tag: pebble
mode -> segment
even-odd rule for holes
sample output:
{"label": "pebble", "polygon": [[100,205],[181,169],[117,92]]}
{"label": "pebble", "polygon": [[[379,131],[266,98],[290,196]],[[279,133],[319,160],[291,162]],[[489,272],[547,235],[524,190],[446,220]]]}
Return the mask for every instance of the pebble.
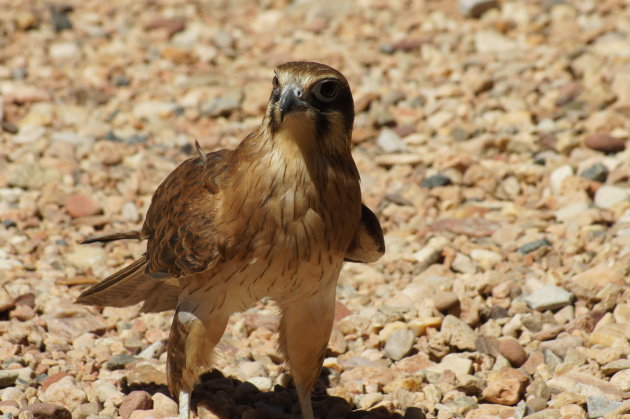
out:
{"label": "pebble", "polygon": [[454,307],[459,306],[459,298],[454,292],[441,291],[434,294],[433,298],[433,302],[437,310],[441,312],[445,312]]}
{"label": "pebble", "polygon": [[603,183],[605,182],[608,175],[609,171],[607,167],[601,163],[595,163],[587,168],[581,172],[580,176],[590,180],[598,182]]}
{"label": "pebble", "polygon": [[401,328],[396,330],[387,337],[384,349],[385,355],[392,360],[397,361],[403,358],[408,354],[412,347],[415,337],[413,332],[406,328]]}
{"label": "pebble", "polygon": [[470,256],[473,261],[484,270],[490,270],[502,260],[502,256],[495,252],[483,249],[474,249],[470,252]]}
{"label": "pebble", "polygon": [[14,385],[19,375],[19,371],[15,370],[1,370],[0,373],[0,388],[5,388]]}
{"label": "pebble", "polygon": [[630,200],[630,191],[628,189],[610,185],[604,185],[599,188],[595,194],[594,201],[596,206],[600,208],[607,209],[611,209],[616,205],[622,202]]}
{"label": "pebble", "polygon": [[[47,403],[34,403],[28,405],[21,409],[21,412],[29,412],[33,415],[32,417],[36,418],[59,419],[72,419],[71,413],[64,407],[55,404]],[[19,417],[22,418],[22,413],[21,413]]]}
{"label": "pebble", "polygon": [[50,403],[63,405],[69,408],[73,408],[87,401],[87,396],[84,390],[77,386],[75,380],[70,376],[66,376],[48,387],[44,393],[45,401]]}
{"label": "pebble", "polygon": [[477,336],[473,329],[469,325],[452,315],[448,315],[443,319],[441,330],[448,337],[448,341],[450,345],[462,351],[474,351],[476,348],[476,344]]}
{"label": "pebble", "polygon": [[440,174],[436,174],[427,178],[422,181],[421,186],[428,189],[432,189],[437,187],[450,185],[452,182],[450,178],[444,175]]}
{"label": "pebble", "polygon": [[525,297],[525,301],[532,309],[540,311],[555,310],[563,307],[569,304],[573,301],[573,294],[565,289],[556,286],[551,285],[540,288]]}
{"label": "pebble", "polygon": [[591,149],[607,153],[616,153],[625,150],[625,141],[621,139],[611,135],[602,133],[595,133],[597,134],[592,134],[586,137],[584,141],[585,145]]}
{"label": "pebble", "polygon": [[100,247],[93,245],[84,245],[76,247],[73,251],[69,252],[65,255],[66,260],[74,266],[80,269],[87,269],[88,267],[97,266],[106,262],[107,256],[106,252]]}
{"label": "pebble", "polygon": [[178,416],[178,404],[171,398],[160,392],[156,392],[152,397],[152,401],[153,409],[157,412],[163,417]]}
{"label": "pebble", "polygon": [[527,361],[528,357],[522,345],[518,341],[517,339],[509,337],[505,337],[499,341],[499,352],[513,365],[511,366],[519,367]]}
{"label": "pebble", "polygon": [[526,375],[519,370],[511,368],[502,368],[500,371],[491,373],[488,377],[488,382],[482,393],[484,399],[491,402],[506,405],[515,405],[520,399],[525,389],[528,379]]}
{"label": "pebble", "polygon": [[50,12],[51,22],[55,31],[60,32],[66,30],[70,30],[74,28],[68,15],[70,8],[67,7],[60,4],[50,5]]}
{"label": "pebble", "polygon": [[550,180],[551,190],[553,194],[557,195],[561,195],[563,192],[563,184],[566,179],[574,174],[573,168],[569,165],[565,165],[556,169],[552,172],[550,176]]}
{"label": "pebble", "polygon": [[620,391],[630,391],[630,369],[625,369],[615,373],[610,379],[610,382],[618,387]]}
{"label": "pebble", "polygon": [[239,109],[242,99],[242,93],[238,90],[230,90],[226,95],[215,98],[209,102],[202,105],[200,109],[201,115],[211,117],[228,116],[233,112]]}
{"label": "pebble", "polygon": [[65,207],[70,216],[74,218],[77,218],[95,215],[101,211],[101,209],[96,203],[93,199],[86,195],[82,194],[71,194],[66,197],[65,202]]}
{"label": "pebble", "polygon": [[623,370],[630,369],[630,359],[619,359],[614,361],[609,362],[602,366],[602,373],[606,375],[611,375]]}
{"label": "pebble", "polygon": [[537,240],[525,244],[522,246],[518,248],[518,252],[522,254],[527,254],[532,252],[544,246],[552,246],[551,242],[545,238]]}
{"label": "pebble", "polygon": [[404,152],[408,150],[408,148],[406,144],[400,137],[396,132],[390,129],[383,128],[378,136],[376,141],[379,147],[386,153],[395,153]]}
{"label": "pebble", "polygon": [[258,388],[258,390],[263,391],[270,391],[272,387],[272,381],[271,379],[267,377],[260,376],[258,377],[251,377],[251,378],[247,380],[249,382]]}
{"label": "pebble", "polygon": [[486,11],[490,9],[499,7],[498,1],[494,0],[458,0],[460,12],[464,17],[471,18],[478,18],[482,16]]}
{"label": "pebble", "polygon": [[7,179],[7,185],[30,190],[37,190],[42,188],[46,184],[49,179],[47,176],[46,172],[39,164],[24,164],[15,168],[9,175]]}
{"label": "pebble", "polygon": [[114,356],[107,361],[106,366],[107,370],[115,370],[124,369],[129,363],[134,362],[137,358],[130,354],[125,353],[123,354],[119,354]]}
{"label": "pebble", "polygon": [[78,133],[66,131],[62,131],[58,132],[54,132],[51,136],[51,140],[54,142],[63,142],[78,146],[79,145],[90,145],[94,142],[94,138],[78,134]]}
{"label": "pebble", "polygon": [[589,396],[587,399],[587,410],[589,418],[599,418],[621,406],[622,402],[611,401],[605,398],[596,396]]}

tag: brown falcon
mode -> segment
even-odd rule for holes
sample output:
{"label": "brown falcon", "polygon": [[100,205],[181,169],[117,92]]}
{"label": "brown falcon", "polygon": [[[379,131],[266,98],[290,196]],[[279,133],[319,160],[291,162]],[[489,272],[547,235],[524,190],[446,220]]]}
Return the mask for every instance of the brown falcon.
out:
{"label": "brown falcon", "polygon": [[222,150],[205,154],[197,146],[198,156],[187,160],[177,167],[155,191],[142,230],[89,239],[90,243],[133,238],[147,240],[146,254],[128,266],[82,293],[77,303],[120,307],[143,302],[143,311],[153,312],[175,309],[168,345],[167,372],[170,391],[179,396],[181,417],[188,418],[190,395],[201,374],[211,369],[213,350],[223,334],[231,314],[248,308],[264,297],[273,298],[281,310],[279,346],[290,367],[304,418],[313,418],[310,395],[321,368],[333,321],[337,280],[344,261],[374,262],[385,252],[382,231],[376,216],[362,203],[358,171],[351,155],[351,137],[354,115],[353,99],[347,80],[339,71],[322,64],[307,62],[288,62],[276,68],[270,100],[260,127],[246,137],[235,150]]}

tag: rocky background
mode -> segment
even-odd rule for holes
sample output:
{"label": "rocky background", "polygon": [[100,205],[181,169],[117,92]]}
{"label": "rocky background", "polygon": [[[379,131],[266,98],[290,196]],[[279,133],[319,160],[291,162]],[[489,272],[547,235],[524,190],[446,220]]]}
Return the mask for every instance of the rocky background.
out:
{"label": "rocky background", "polygon": [[[83,307],[71,303],[82,290],[143,254],[143,244],[130,241],[104,245],[77,245],[80,240],[99,232],[122,231],[140,227],[153,190],[176,165],[191,155],[194,139],[207,150],[234,146],[259,123],[269,93],[273,66],[288,60],[307,59],[328,63],[346,74],[354,91],[357,115],[353,142],[366,203],[377,212],[386,233],[387,255],[373,265],[347,264],[340,279],[336,323],[314,401],[315,413],[322,418],[619,418],[630,411],[630,153],[626,148],[630,134],[630,3],[620,0],[467,1],[462,8],[454,1],[316,0],[208,1],[77,1],[0,0],[0,363],[0,411],[7,417],[158,418],[176,415],[176,404],[165,389],[165,346],[172,313],[140,315],[138,307],[122,309]],[[233,317],[220,347],[221,356],[194,396],[199,418],[296,418],[299,410],[291,380],[274,347],[278,319],[271,303],[263,300],[256,308]]]}

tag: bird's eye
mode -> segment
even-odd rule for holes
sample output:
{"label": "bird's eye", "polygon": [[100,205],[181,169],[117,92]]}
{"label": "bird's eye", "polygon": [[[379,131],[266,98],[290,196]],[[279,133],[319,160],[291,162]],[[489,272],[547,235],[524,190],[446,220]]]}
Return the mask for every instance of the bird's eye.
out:
{"label": "bird's eye", "polygon": [[279,87],[279,83],[277,75],[276,77],[275,75],[272,81],[272,85],[274,89],[278,88]]}
{"label": "bird's eye", "polygon": [[316,98],[324,102],[330,102],[334,100],[337,94],[338,86],[337,82],[332,80],[329,80],[322,82],[316,86],[313,92]]}

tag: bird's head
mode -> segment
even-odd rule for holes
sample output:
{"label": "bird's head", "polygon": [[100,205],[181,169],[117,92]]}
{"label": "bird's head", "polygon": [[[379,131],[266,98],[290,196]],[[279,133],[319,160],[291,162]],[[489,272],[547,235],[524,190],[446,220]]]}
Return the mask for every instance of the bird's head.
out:
{"label": "bird's head", "polygon": [[322,146],[349,148],[354,116],[354,107],[352,95],[346,78],[338,71],[331,67],[319,63],[309,62],[289,62],[276,67],[272,85],[272,91],[267,110],[266,118],[267,126],[274,134],[285,134],[304,143],[312,143]]}

